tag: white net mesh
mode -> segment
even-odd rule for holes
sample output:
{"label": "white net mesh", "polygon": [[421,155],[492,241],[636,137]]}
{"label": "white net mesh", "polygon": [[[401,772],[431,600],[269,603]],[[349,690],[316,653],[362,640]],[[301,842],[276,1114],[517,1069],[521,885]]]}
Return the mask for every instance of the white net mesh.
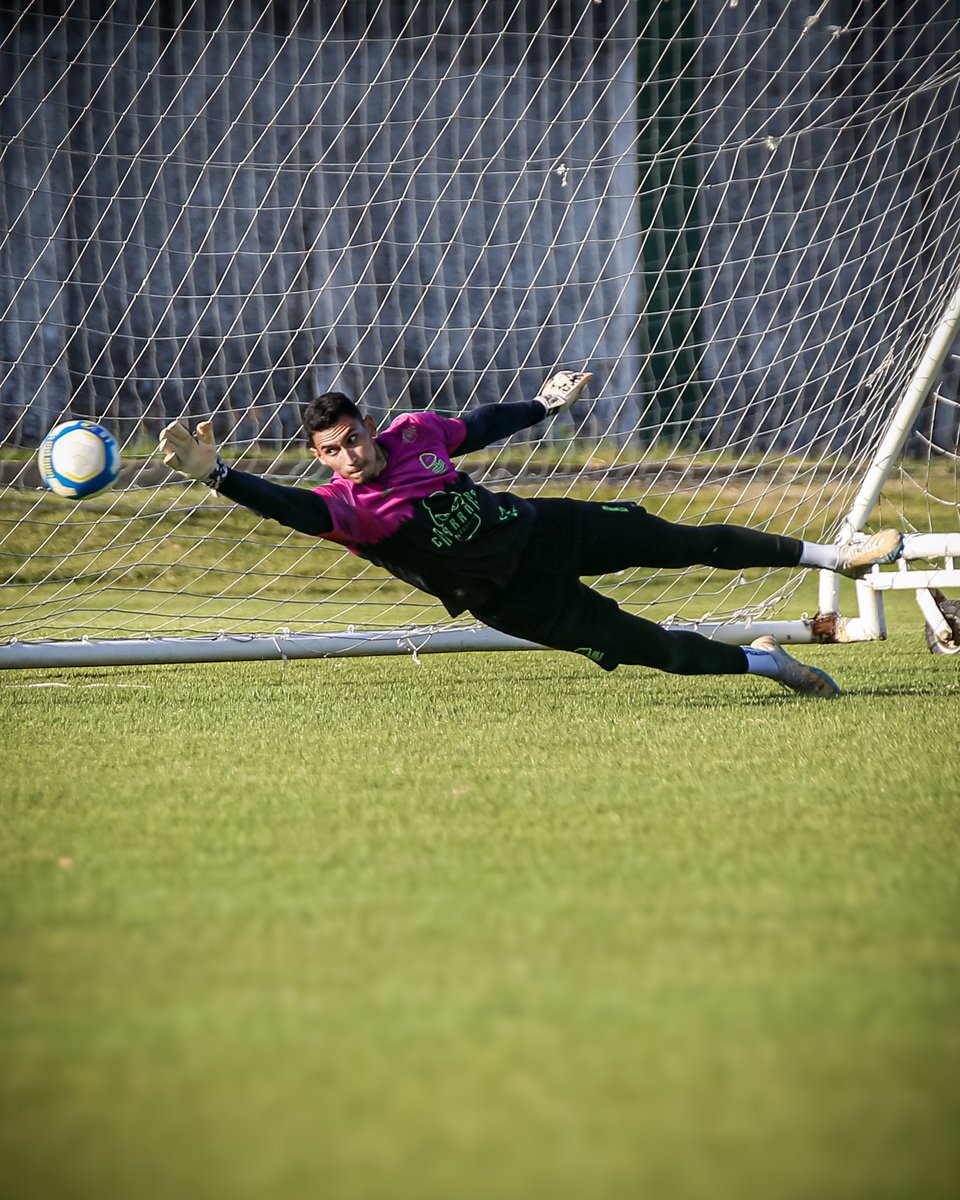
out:
{"label": "white net mesh", "polygon": [[[443,621],[440,605],[333,547],[286,531],[170,475],[156,457],[156,434],[169,419],[212,416],[227,459],[281,481],[317,484],[299,434],[299,407],[319,390],[346,390],[381,423],[410,408],[457,414],[476,404],[529,397],[556,366],[594,371],[593,394],[567,417],[465,461],[478,480],[523,494],[635,499],[676,520],[727,520],[826,541],[834,536],[890,414],[960,277],[960,19],[951,0],[845,2],[636,2],[264,3],[224,0],[177,4],[44,1],[0,7],[0,314],[1,639],[394,627]],[[880,513],[915,529],[957,526],[958,371],[950,367],[925,407]],[[724,619],[781,613],[799,584],[796,573],[625,573],[599,585],[647,616]],[[121,440],[125,466],[117,489],[77,506],[41,489],[33,458],[44,432],[68,417],[95,417]]]}

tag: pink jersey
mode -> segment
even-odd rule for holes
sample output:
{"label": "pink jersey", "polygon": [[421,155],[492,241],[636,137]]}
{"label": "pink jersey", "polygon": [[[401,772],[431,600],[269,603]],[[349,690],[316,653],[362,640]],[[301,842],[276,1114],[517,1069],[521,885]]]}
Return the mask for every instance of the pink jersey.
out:
{"label": "pink jersey", "polygon": [[325,502],[333,527],[322,536],[339,543],[417,587],[440,597],[453,615],[478,604],[512,576],[529,536],[536,513],[528,501],[507,493],[495,493],[475,484],[468,474],[458,471],[449,458],[466,439],[467,427],[463,421],[423,412],[401,415],[376,440],[387,458],[382,472],[369,484],[356,484],[339,476],[313,491]]}
{"label": "pink jersey", "polygon": [[368,484],[356,484],[337,476],[314,491],[324,499],[330,513],[334,528],[325,536],[356,552],[356,547],[375,545],[397,531],[403,523],[413,518],[415,502],[428,500],[435,493],[443,494],[445,486],[455,481],[458,473],[449,457],[464,440],[467,429],[461,420],[423,412],[401,415],[376,439],[386,456],[386,465],[378,477]]}

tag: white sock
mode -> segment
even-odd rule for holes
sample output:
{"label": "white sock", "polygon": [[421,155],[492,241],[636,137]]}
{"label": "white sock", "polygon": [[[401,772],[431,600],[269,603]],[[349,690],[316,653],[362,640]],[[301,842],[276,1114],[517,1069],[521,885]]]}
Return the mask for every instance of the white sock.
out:
{"label": "white sock", "polygon": [[800,566],[813,567],[830,570],[836,570],[839,562],[839,547],[832,545],[827,545],[803,541],[802,546],[803,547],[799,563]]}
{"label": "white sock", "polygon": [[778,671],[774,655],[767,651],[750,647],[742,647],[743,651],[747,658],[747,668],[748,674],[754,674],[772,678],[778,678]]}

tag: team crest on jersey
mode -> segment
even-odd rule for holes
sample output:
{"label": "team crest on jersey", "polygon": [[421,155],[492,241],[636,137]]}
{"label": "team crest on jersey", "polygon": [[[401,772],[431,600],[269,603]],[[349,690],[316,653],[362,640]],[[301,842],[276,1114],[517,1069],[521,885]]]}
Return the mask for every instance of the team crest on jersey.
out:
{"label": "team crest on jersey", "polygon": [[426,452],[419,456],[419,461],[424,468],[436,474],[441,474],[445,472],[447,468],[446,463],[431,452]]}
{"label": "team crest on jersey", "polygon": [[482,523],[478,498],[475,492],[439,491],[423,499],[423,506],[432,523],[432,544],[439,548],[448,548],[456,543],[470,541],[480,530]]}
{"label": "team crest on jersey", "polygon": [[408,425],[402,430],[402,441],[406,443],[411,443],[417,439],[417,431],[416,427]]}

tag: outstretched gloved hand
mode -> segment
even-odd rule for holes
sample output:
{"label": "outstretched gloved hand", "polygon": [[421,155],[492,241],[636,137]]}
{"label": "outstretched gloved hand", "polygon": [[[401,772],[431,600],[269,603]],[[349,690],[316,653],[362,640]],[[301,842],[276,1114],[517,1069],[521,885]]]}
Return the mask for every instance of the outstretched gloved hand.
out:
{"label": "outstretched gloved hand", "polygon": [[174,470],[192,479],[209,483],[217,482],[216,476],[222,465],[214,439],[212,421],[203,421],[197,427],[194,436],[181,421],[176,421],[163,428],[159,438],[159,445],[165,463]]}
{"label": "outstretched gloved hand", "polygon": [[584,387],[593,377],[592,373],[584,372],[560,371],[546,380],[535,398],[542,402],[551,416],[566,411],[579,397]]}

